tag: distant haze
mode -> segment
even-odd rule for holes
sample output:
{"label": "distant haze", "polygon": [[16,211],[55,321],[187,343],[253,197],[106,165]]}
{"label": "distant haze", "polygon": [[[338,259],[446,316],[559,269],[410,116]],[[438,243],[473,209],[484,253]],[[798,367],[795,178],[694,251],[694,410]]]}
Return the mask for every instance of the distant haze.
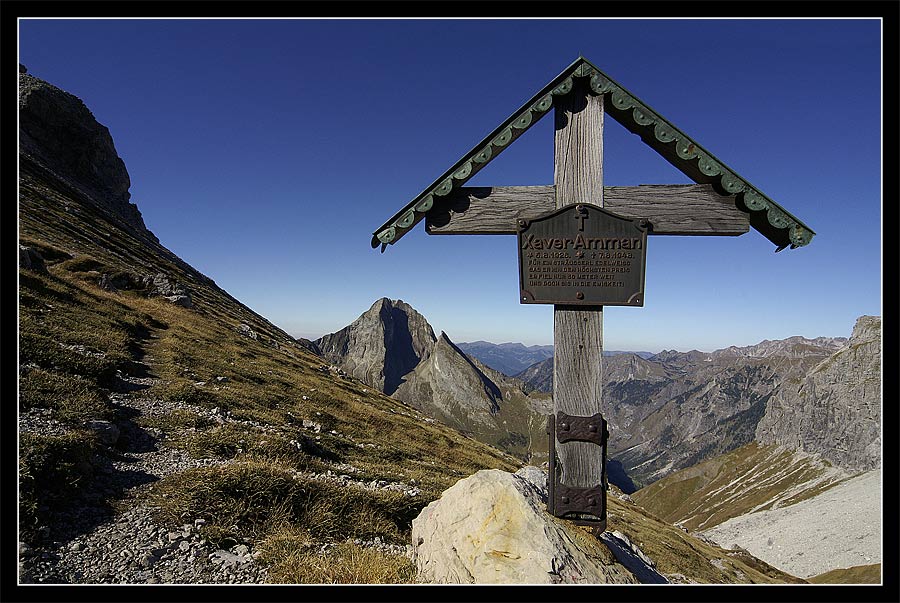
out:
{"label": "distant haze", "polygon": [[[459,343],[458,347],[467,354],[476,358],[488,366],[509,376],[517,375],[526,369],[553,356],[553,345],[533,345],[529,346],[516,342],[509,342],[498,344],[480,340],[479,341]],[[652,357],[654,353],[643,351],[630,351],[604,350],[603,355],[610,356],[625,353],[632,353],[646,359]]]}

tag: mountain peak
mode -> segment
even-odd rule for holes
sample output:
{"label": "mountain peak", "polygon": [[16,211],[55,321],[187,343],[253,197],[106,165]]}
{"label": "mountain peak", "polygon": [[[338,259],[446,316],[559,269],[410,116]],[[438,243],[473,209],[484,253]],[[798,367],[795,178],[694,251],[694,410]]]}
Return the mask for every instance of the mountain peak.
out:
{"label": "mountain peak", "polygon": [[854,326],[850,341],[851,344],[857,344],[863,342],[881,338],[881,326],[882,322],[880,316],[863,315],[858,318]]}
{"label": "mountain peak", "polygon": [[321,351],[324,357],[339,366],[351,375],[390,395],[400,384],[404,375],[413,370],[419,362],[430,355],[437,339],[431,326],[423,316],[405,302],[382,297],[374,302],[371,307],[351,324],[336,332],[324,336],[314,342]]}
{"label": "mountain peak", "polygon": [[20,153],[61,182],[79,191],[94,204],[125,223],[133,232],[157,241],[156,237],[147,229],[136,205],[130,202],[130,178],[124,163],[117,153],[109,130],[99,123],[81,99],[20,69],[19,76],[19,115]]}

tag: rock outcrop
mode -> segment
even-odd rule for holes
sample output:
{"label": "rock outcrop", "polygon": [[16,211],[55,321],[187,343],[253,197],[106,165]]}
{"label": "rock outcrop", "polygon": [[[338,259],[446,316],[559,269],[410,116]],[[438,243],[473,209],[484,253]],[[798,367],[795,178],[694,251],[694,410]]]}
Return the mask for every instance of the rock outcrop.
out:
{"label": "rock outcrop", "polygon": [[47,270],[43,257],[38,250],[27,246],[19,245],[19,265],[23,268],[37,272],[46,272]]}
{"label": "rock outcrop", "polygon": [[164,273],[157,273],[153,275],[148,275],[143,278],[143,283],[150,297],[162,297],[175,304],[187,308],[193,307],[191,299],[190,292],[186,286]]}
{"label": "rock outcrop", "polygon": [[19,149],[21,154],[83,194],[92,202],[123,222],[135,233],[156,241],[155,237],[146,227],[137,206],[130,202],[130,179],[124,163],[117,153],[111,136],[107,128],[99,123],[82,101],[73,95],[19,69]]}
{"label": "rock outcrop", "polygon": [[388,394],[392,394],[402,382],[403,377],[429,356],[436,342],[434,331],[422,315],[401,300],[382,298],[376,302],[354,322],[339,331],[324,336],[314,342],[324,357],[352,376]]}
{"label": "rock outcrop", "polygon": [[446,333],[442,332],[428,357],[406,376],[394,394],[396,398],[430,413],[442,421],[458,428],[477,423],[485,424],[490,422],[490,417],[499,411],[502,394],[498,385],[488,378],[482,370],[452,342]]}
{"label": "rock outcrop", "polygon": [[871,470],[881,466],[881,317],[862,316],[857,320],[850,339],[845,346],[813,368],[802,379],[783,383],[770,399],[765,414],[756,429],[756,440],[762,443],[773,443],[817,454],[842,468],[859,471]]}
{"label": "rock outcrop", "polygon": [[482,470],[452,486],[437,500],[428,505],[412,523],[412,540],[419,581],[430,583],[487,584],[516,584],[637,583],[634,575],[618,562],[607,546],[579,527],[552,517],[546,512],[546,486],[532,476],[544,473],[532,466],[513,474],[498,470]]}

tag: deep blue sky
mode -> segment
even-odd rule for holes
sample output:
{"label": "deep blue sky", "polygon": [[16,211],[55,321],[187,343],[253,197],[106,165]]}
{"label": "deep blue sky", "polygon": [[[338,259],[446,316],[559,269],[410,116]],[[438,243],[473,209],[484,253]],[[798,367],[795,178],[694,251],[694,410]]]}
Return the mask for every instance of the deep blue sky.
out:
{"label": "deep blue sky", "polygon": [[[818,233],[809,246],[774,254],[774,245],[754,230],[739,237],[654,237],[649,241],[644,308],[605,308],[604,345],[608,350],[714,349],[792,336],[848,336],[858,315],[882,313],[881,23],[878,19],[812,20],[254,20],[21,20],[19,29],[19,58],[30,73],[78,96],[110,131],[132,179],[131,196],[159,241],[250,307],[294,335],[315,338],[345,326],[382,296],[406,300],[455,341],[552,343],[552,306],[519,305],[515,238],[506,236],[429,237],[420,225],[383,254],[370,248],[370,234],[581,54]],[[470,186],[551,184],[553,179],[552,118],[544,118],[466,185]],[[680,173],[613,120],[606,119],[604,181],[608,185],[689,183]]]}

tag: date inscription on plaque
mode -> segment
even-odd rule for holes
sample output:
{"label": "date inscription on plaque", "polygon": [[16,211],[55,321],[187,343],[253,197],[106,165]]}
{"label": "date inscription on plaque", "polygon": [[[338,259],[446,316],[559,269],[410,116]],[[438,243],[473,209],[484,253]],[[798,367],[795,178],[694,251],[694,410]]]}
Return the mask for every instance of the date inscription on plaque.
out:
{"label": "date inscription on plaque", "polygon": [[648,224],[647,220],[632,220],[615,215],[598,206],[584,203],[570,205],[535,219],[518,221],[518,237],[520,289],[520,302],[525,304],[606,305],[643,306]]}

